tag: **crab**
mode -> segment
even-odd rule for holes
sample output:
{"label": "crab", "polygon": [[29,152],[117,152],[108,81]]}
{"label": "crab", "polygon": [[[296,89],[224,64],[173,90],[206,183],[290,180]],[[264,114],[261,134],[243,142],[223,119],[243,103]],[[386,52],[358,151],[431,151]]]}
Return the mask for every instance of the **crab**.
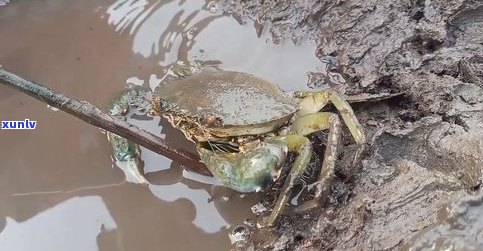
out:
{"label": "crab", "polygon": [[[152,111],[168,120],[172,126],[180,130],[188,140],[194,142],[201,160],[215,177],[226,186],[240,192],[258,192],[279,178],[282,166],[286,159],[288,152],[295,152],[297,156],[292,166],[270,215],[264,219],[264,225],[273,226],[285,208],[293,187],[299,180],[310,161],[312,153],[312,145],[306,135],[323,130],[328,130],[328,140],[318,180],[315,185],[314,202],[319,203],[328,196],[333,176],[341,132],[341,122],[338,114],[330,112],[320,112],[330,102],[338,111],[358,146],[352,163],[356,165],[363,150],[365,139],[362,128],[348,102],[337,91],[330,89],[312,92],[295,92],[293,96],[288,96],[275,85],[258,77],[245,73],[215,69],[202,71],[161,85],[152,99]],[[119,146],[126,151],[138,152],[132,144],[117,137],[113,144],[114,148]],[[116,105],[111,111],[111,115],[122,114]],[[124,159],[127,154],[121,154],[117,151],[117,156]]]}

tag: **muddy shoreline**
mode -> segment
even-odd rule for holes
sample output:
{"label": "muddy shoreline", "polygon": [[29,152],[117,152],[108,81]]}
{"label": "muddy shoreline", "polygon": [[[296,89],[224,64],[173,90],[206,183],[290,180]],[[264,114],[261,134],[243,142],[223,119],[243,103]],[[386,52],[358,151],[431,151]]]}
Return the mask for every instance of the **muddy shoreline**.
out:
{"label": "muddy shoreline", "polygon": [[[353,105],[358,117],[363,123],[368,141],[362,165],[356,170],[349,165],[355,146],[349,134],[345,133],[331,192],[323,207],[300,214],[286,214],[276,228],[256,230],[255,218],[244,223],[252,238],[234,250],[483,250],[482,228],[483,200],[482,183],[483,126],[483,2],[475,0],[341,1],[245,1],[235,0],[213,1],[163,1],[143,2],[145,9],[139,19],[123,19],[135,6],[122,6],[123,1],[81,1],[74,4],[63,1],[0,1],[0,6],[17,4],[24,12],[13,9],[4,16],[0,30],[14,35],[4,38],[0,59],[5,65],[30,78],[77,97],[86,97],[101,106],[107,102],[131,80],[156,82],[166,67],[176,61],[205,60],[227,69],[250,72],[278,83],[282,89],[289,90],[309,71],[308,87],[340,86],[349,94],[391,92],[405,94],[385,101]],[[229,246],[228,233],[244,218],[253,216],[249,209],[257,198],[233,195],[217,197],[210,186],[184,177],[178,165],[154,155],[145,161],[152,185],[148,188],[125,184],[122,172],[111,167],[110,150],[104,136],[97,129],[49,110],[44,105],[6,89],[1,89],[3,120],[36,118],[42,126],[28,134],[5,133],[0,159],[6,168],[2,170],[0,218],[1,238],[13,232],[11,227],[43,219],[31,236],[52,232],[51,222],[86,217],[81,223],[90,223],[93,229],[85,233],[77,231],[86,225],[69,221],[56,227],[61,238],[35,248],[52,248],[51,244],[83,247],[86,243],[103,250],[135,249],[156,250],[160,248],[212,250]],[[305,179],[308,183],[321,162],[326,134],[312,135],[316,153]],[[278,195],[280,184],[276,184],[261,196],[263,206],[269,209]],[[183,136],[165,124],[162,132],[176,142]],[[304,53],[313,47],[307,41],[317,43],[315,63]],[[303,186],[299,202],[311,199]],[[151,121],[153,131],[160,132],[158,121]],[[170,34],[177,43],[161,43]],[[259,55],[246,55],[255,46]],[[287,48],[278,51],[273,45],[283,44]],[[254,26],[255,30],[246,29],[237,23]],[[89,210],[78,210],[79,206],[89,204]],[[54,209],[60,206],[68,209],[59,213]],[[4,238],[13,245],[16,239]],[[220,33],[228,39],[220,42]],[[23,238],[15,243],[24,244]],[[325,67],[321,73],[319,63]]]}
{"label": "muddy shoreline", "polygon": [[[366,130],[369,150],[366,154],[361,168],[353,172],[347,168],[347,160],[353,151],[350,139],[345,140],[346,146],[342,149],[336,180],[332,188],[332,194],[324,207],[302,215],[285,217],[273,236],[260,232],[245,248],[259,250],[436,250],[443,248],[450,250],[477,250],[483,248],[483,241],[476,233],[481,225],[482,197],[466,197],[480,194],[483,163],[483,2],[463,0],[416,1],[370,1],[350,0],[343,1],[224,1],[225,12],[240,21],[253,20],[259,34],[268,33],[272,43],[296,43],[308,39],[318,41],[316,54],[322,61],[333,60],[332,70],[345,76],[348,94],[391,92],[405,92],[404,96],[378,103],[356,106],[356,111]],[[314,78],[315,85],[324,78]]]}

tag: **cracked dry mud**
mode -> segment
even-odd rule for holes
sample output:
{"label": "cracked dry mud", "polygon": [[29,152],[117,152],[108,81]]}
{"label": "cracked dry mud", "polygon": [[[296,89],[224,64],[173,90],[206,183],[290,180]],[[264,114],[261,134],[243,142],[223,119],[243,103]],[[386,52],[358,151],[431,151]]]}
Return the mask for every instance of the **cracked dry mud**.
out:
{"label": "cracked dry mud", "polygon": [[225,11],[241,21],[248,19],[254,19],[259,33],[268,32],[273,43],[299,42],[305,39],[317,40],[318,46],[316,53],[319,58],[336,57],[348,83],[348,93],[405,92],[403,96],[383,102],[358,105],[355,109],[366,130],[369,148],[359,169],[350,171],[347,164],[354,149],[348,136],[344,141],[347,145],[342,148],[336,179],[329,199],[323,207],[298,215],[286,215],[273,233],[259,231],[245,248],[259,250],[438,250],[483,250],[482,226],[483,222],[483,193],[481,189],[483,159],[483,1],[472,0],[434,0],[382,1],[378,0],[316,1],[260,1],[225,1]]}

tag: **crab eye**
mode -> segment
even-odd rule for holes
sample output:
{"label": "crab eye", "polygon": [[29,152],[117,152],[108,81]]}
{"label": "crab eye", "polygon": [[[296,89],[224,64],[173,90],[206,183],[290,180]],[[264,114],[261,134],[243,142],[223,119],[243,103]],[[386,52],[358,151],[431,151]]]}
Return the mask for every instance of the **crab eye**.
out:
{"label": "crab eye", "polygon": [[221,125],[221,119],[212,114],[210,114],[206,116],[201,118],[200,121],[203,124],[207,126],[216,126]]}
{"label": "crab eye", "polygon": [[214,115],[210,114],[211,115],[206,116],[203,121],[204,124],[209,125],[213,125],[217,120],[217,119]]}

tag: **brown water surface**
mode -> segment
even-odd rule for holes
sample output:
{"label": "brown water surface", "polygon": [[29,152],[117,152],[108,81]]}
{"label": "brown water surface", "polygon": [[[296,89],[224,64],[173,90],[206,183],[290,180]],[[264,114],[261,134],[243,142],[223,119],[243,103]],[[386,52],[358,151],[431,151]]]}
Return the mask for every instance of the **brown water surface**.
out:
{"label": "brown water surface", "polygon": [[[250,208],[257,200],[253,195],[242,198],[236,193],[221,191],[231,197],[228,201],[214,190],[213,180],[185,172],[169,160],[145,150],[143,154],[148,179],[154,184],[148,187],[126,183],[122,172],[113,166],[109,144],[100,130],[62,112],[51,110],[44,104],[5,86],[0,86],[0,121],[33,119],[38,122],[35,130],[0,130],[0,250],[227,250],[230,246],[227,232],[247,218],[253,217]],[[307,42],[295,47],[290,41],[281,46],[271,44],[266,35],[258,37],[251,21],[241,24],[231,17],[223,16],[217,3],[202,0],[176,1],[97,0],[75,1],[48,0],[44,1],[14,1],[0,8],[0,64],[12,71],[76,98],[86,100],[100,107],[106,107],[110,100],[129,83],[141,83],[154,88],[170,65],[177,61],[216,63],[223,69],[249,72],[277,83],[285,90],[306,89],[306,71],[317,71],[320,63],[314,55],[314,44]],[[179,133],[166,126],[161,133],[170,141],[176,144],[186,145]],[[149,121],[132,121],[159,134],[159,117]]]}

